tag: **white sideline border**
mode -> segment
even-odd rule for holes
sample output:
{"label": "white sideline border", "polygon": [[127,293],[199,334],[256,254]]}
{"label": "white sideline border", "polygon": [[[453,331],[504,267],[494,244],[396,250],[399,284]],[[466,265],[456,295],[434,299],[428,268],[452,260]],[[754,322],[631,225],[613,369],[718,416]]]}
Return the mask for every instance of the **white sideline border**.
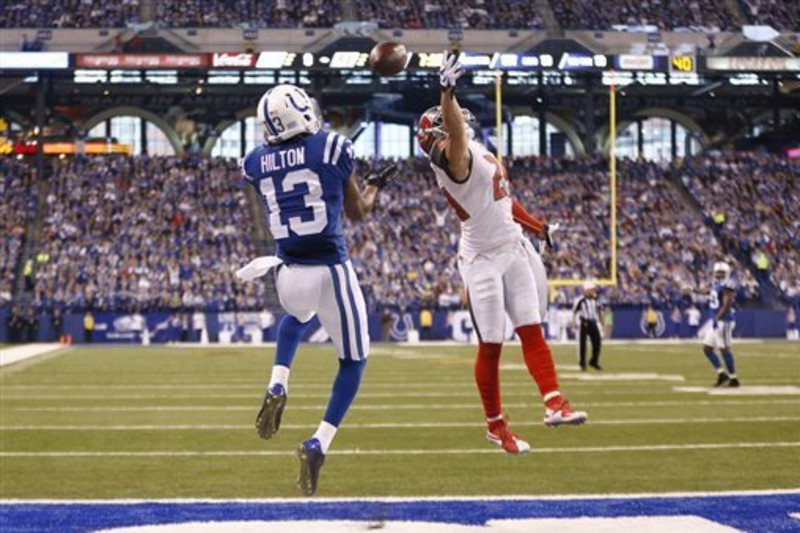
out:
{"label": "white sideline border", "polygon": [[5,367],[34,357],[58,351],[66,347],[57,343],[35,343],[18,346],[0,348],[0,367]]}
{"label": "white sideline border", "polygon": [[192,504],[263,503],[267,504],[278,503],[331,503],[372,502],[396,503],[431,502],[449,502],[502,501],[545,501],[588,500],[682,498],[708,498],[732,496],[736,497],[782,495],[800,495],[800,488],[768,489],[758,490],[677,492],[651,493],[575,494],[551,495],[499,495],[477,496],[431,496],[409,497],[392,496],[370,497],[329,497],[247,498],[176,498],[154,499],[132,499],[128,498],[112,499],[0,499],[0,505],[28,505],[32,504],[43,505],[136,505],[152,503],[167,504]]}

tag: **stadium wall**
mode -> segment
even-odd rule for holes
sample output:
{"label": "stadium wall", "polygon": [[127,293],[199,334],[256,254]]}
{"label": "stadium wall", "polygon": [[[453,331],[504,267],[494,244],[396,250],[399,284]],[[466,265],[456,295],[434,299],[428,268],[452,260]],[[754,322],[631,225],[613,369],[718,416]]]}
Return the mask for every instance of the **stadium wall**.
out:
{"label": "stadium wall", "polygon": [[[94,314],[95,324],[92,343],[142,343],[143,324],[146,323],[150,343],[179,342],[200,342],[202,330],[194,326],[199,322],[204,325],[210,342],[266,342],[275,341],[277,318],[269,313],[244,312],[240,313],[185,313],[153,312],[136,315],[125,313],[98,312]],[[435,311],[432,328],[423,331],[419,326],[419,313],[391,311],[369,314],[370,335],[373,341],[407,341],[409,328],[419,330],[422,340],[451,340],[469,342],[475,338],[468,310]],[[752,308],[738,309],[734,336],[741,338],[786,338],[786,321],[784,311]],[[648,337],[642,309],[623,308],[614,310],[614,324],[611,337],[617,339],[639,339]],[[669,312],[658,312],[657,336],[663,338],[693,338],[697,333],[684,322],[676,324],[669,320]],[[58,339],[49,313],[41,313],[28,342],[46,342]],[[83,314],[67,313],[64,317],[62,334],[71,336],[74,343],[86,342],[83,326]],[[4,307],[0,312],[0,342],[11,342],[8,325],[9,309]],[[306,341],[325,341],[326,337],[316,318],[304,337]],[[551,338],[560,336],[558,324],[549,323],[546,328]],[[509,328],[508,337],[513,338],[513,332]]]}

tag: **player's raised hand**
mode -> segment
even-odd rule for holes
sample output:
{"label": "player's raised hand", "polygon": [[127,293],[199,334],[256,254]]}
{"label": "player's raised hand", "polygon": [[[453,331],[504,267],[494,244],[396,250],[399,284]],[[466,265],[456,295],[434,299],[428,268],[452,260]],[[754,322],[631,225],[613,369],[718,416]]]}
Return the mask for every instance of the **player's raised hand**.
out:
{"label": "player's raised hand", "polygon": [[374,185],[380,190],[384,188],[389,184],[397,177],[399,170],[397,164],[391,164],[379,170],[371,170],[365,178],[366,185]]}
{"label": "player's raised hand", "polygon": [[440,86],[442,90],[454,89],[458,79],[465,73],[459,59],[460,54],[457,52],[444,50],[442,61],[439,73],[440,81]]}

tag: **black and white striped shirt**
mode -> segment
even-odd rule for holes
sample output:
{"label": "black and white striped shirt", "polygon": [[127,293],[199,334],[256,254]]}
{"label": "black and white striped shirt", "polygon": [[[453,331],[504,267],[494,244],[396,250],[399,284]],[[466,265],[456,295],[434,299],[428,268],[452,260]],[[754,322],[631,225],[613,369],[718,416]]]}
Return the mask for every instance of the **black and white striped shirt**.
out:
{"label": "black and white striped shirt", "polygon": [[573,306],[573,313],[578,316],[579,319],[584,320],[599,321],[598,308],[598,302],[597,298],[589,298],[585,296],[578,298]]}

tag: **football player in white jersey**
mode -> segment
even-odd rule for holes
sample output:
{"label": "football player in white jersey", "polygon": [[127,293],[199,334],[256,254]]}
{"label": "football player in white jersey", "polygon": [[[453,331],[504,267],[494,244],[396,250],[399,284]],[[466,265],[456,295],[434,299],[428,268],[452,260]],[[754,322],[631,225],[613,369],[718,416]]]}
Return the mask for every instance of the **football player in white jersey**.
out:
{"label": "football player in white jersey", "polygon": [[479,345],[475,368],[475,376],[488,424],[486,438],[510,453],[529,452],[529,444],[513,432],[504,418],[500,397],[499,362],[505,330],[505,316],[507,312],[521,341],[526,366],[536,382],[545,405],[544,424],[554,427],[563,424],[578,425],[588,420],[586,413],[573,410],[559,390],[555,366],[542,329],[539,297],[529,254],[520,223],[537,226],[541,239],[547,236],[547,226],[534,219],[511,197],[505,169],[490,151],[473,139],[474,115],[459,106],[454,92],[457,81],[463,72],[457,55],[445,52],[440,72],[441,104],[426,111],[419,121],[418,141],[430,160],[438,185],[461,221],[461,233],[458,256],[459,269],[466,288],[474,325],[479,338]]}

